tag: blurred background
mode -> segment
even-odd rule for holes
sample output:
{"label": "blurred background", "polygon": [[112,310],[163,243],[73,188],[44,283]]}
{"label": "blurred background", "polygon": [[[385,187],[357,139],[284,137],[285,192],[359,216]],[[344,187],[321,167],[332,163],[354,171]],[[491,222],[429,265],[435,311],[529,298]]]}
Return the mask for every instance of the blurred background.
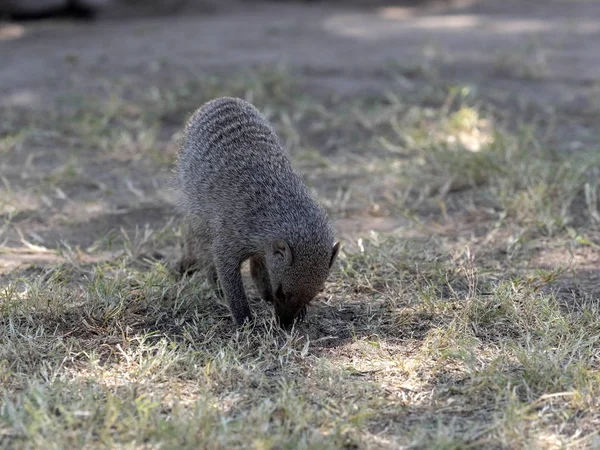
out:
{"label": "blurred background", "polygon": [[[8,242],[17,245],[25,235],[37,243],[57,243],[68,236],[75,245],[90,245],[114,228],[164,222],[170,214],[168,181],[180,131],[189,116],[201,103],[217,95],[239,95],[255,103],[273,120],[300,168],[338,219],[342,231],[377,228],[390,230],[406,224],[406,210],[421,217],[437,214],[465,213],[463,192],[480,197],[485,207],[496,208],[499,200],[490,200],[481,189],[504,175],[491,169],[504,164],[490,151],[500,134],[517,135],[530,126],[541,147],[570,153],[595,145],[600,91],[600,2],[592,0],[418,0],[396,1],[372,0],[303,1],[197,0],[0,0],[0,106],[2,110],[2,172],[9,194],[3,210],[14,226],[4,230]],[[57,215],[67,222],[48,219]],[[50,191],[38,193],[41,184]]]}

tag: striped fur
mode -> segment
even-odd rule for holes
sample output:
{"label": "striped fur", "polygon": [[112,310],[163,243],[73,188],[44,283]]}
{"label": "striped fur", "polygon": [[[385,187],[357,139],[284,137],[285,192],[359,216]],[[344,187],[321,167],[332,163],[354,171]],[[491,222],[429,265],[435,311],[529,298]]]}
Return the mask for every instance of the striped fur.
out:
{"label": "striped fur", "polygon": [[315,202],[301,178],[293,171],[289,157],[269,123],[252,105],[240,99],[224,97],[207,102],[191,118],[186,127],[177,165],[178,208],[184,219],[183,255],[179,265],[182,272],[201,267],[217,288],[219,284],[230,307],[233,318],[238,325],[252,318],[240,272],[241,262],[250,259],[252,277],[263,298],[274,303],[276,313],[282,325],[287,326],[299,316],[303,319],[307,305],[322,288],[338,249],[332,228],[323,209]]}

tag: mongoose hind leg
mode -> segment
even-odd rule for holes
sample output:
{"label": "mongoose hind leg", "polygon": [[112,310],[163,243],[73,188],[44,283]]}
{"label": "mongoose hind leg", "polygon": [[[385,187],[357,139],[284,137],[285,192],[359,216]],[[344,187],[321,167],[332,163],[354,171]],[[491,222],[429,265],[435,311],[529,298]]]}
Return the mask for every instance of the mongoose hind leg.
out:
{"label": "mongoose hind leg", "polygon": [[191,257],[186,255],[181,257],[175,264],[175,269],[178,275],[181,277],[185,275],[191,275],[197,271],[199,267],[198,266],[198,262],[195,257]]}
{"label": "mongoose hind leg", "polygon": [[182,255],[176,264],[176,269],[180,276],[189,275],[199,271],[203,271],[206,278],[211,287],[217,296],[221,297],[225,296],[220,286],[216,267],[213,259],[211,245],[211,238],[206,226],[198,226],[194,227],[186,220],[182,225],[182,234],[181,247]]}
{"label": "mongoose hind leg", "polygon": [[254,256],[250,258],[250,268],[251,276],[256,287],[260,294],[262,299],[272,304],[274,300],[269,274],[264,257],[262,256]]}
{"label": "mongoose hind leg", "polygon": [[181,258],[175,263],[175,268],[180,276],[186,275],[190,275],[197,271],[200,267],[198,259],[198,241],[196,233],[194,233],[191,224],[186,220],[184,220],[181,227],[181,242],[180,240]]}
{"label": "mongoose hind leg", "polygon": [[182,255],[176,264],[176,269],[180,276],[192,274],[200,270],[204,271],[207,279],[213,288],[219,293],[217,272],[213,260],[211,248],[211,237],[206,225],[202,224],[195,226],[189,221],[185,221],[182,225],[182,232],[181,247]]}

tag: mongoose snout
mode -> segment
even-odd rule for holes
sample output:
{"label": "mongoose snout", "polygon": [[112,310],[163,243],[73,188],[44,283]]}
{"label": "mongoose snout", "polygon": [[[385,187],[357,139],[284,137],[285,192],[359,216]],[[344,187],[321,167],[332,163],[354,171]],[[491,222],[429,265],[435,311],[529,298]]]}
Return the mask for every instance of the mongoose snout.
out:
{"label": "mongoose snout", "polygon": [[178,208],[183,218],[183,253],[179,266],[183,272],[195,268],[202,269],[213,286],[220,287],[227,301],[236,324],[241,325],[252,317],[240,272],[241,264],[249,258],[252,279],[263,299],[273,304],[281,326],[289,326],[297,319],[304,319],[309,303],[323,287],[339,249],[339,242],[335,243],[333,230],[323,209],[315,201],[303,181],[292,168],[290,159],[270,125],[254,106],[241,99],[222,97],[208,102],[198,109],[187,123],[177,163]]}

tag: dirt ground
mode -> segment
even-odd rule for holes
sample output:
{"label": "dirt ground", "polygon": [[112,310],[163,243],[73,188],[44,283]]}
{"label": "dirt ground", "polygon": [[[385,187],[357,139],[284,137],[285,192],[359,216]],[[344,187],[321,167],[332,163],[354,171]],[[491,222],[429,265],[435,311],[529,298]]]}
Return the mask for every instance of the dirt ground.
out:
{"label": "dirt ground", "polygon": [[[122,20],[108,14],[94,22],[52,21],[0,24],[0,105],[21,110],[42,111],[53,106],[61,95],[87,95],[101,93],[109,80],[131,79],[140,90],[160,82],[198,78],[214,73],[232,73],[258,65],[284,64],[308,92],[349,96],[366,92],[381,93],[392,87],[397,93],[418,93],[432,82],[473,86],[478,95],[513,112],[538,117],[551,114],[557,120],[561,142],[568,149],[596,139],[587,126],[595,121],[600,102],[600,1],[536,1],[480,1],[434,4],[420,8],[393,6],[363,8],[324,3],[319,5],[267,3],[234,4],[211,11],[183,11],[163,17],[135,17],[131,10]],[[64,232],[48,223],[45,244],[67,237],[75,244],[89,244],[77,227]],[[372,228],[393,229],[393,220],[371,220],[364,224],[351,218],[339,223],[353,231]],[[94,227],[108,228],[138,221],[135,213],[119,213],[95,222]],[[138,213],[145,220],[162,220],[165,210],[152,205]],[[90,183],[123,183],[119,178],[94,169]],[[17,160],[2,163],[4,175],[16,183],[12,173],[28,156],[22,154]],[[53,165],[43,166],[44,156],[35,157],[42,170]],[[143,187],[147,180],[136,180],[134,171],[132,181]],[[41,235],[44,227],[37,223],[35,232]],[[174,130],[182,124],[172,123]]]}
{"label": "dirt ground", "polygon": [[185,12],[164,17],[135,18],[130,15],[122,20],[107,18],[91,23],[45,21],[2,25],[0,85],[3,103],[43,104],[44,99],[66,90],[84,93],[94,89],[100,78],[124,75],[139,77],[140,81],[157,71],[156,64],[168,63],[173,71],[199,76],[203,73],[236,69],[258,64],[285,63],[302,76],[309,86],[346,93],[367,88],[379,90],[390,81],[382,74],[391,63],[407,69],[406,89],[419,89],[421,74],[409,69],[424,63],[434,66],[441,81],[477,84],[480,90],[498,98],[563,108],[567,112],[585,113],[598,107],[598,80],[600,76],[600,54],[596,51],[600,43],[600,4],[595,1],[559,0],[535,1],[466,1],[452,6],[436,5],[425,8],[397,7],[361,8],[325,3],[315,5],[252,2],[252,6],[235,4],[230,8],[222,7],[211,13]]}

